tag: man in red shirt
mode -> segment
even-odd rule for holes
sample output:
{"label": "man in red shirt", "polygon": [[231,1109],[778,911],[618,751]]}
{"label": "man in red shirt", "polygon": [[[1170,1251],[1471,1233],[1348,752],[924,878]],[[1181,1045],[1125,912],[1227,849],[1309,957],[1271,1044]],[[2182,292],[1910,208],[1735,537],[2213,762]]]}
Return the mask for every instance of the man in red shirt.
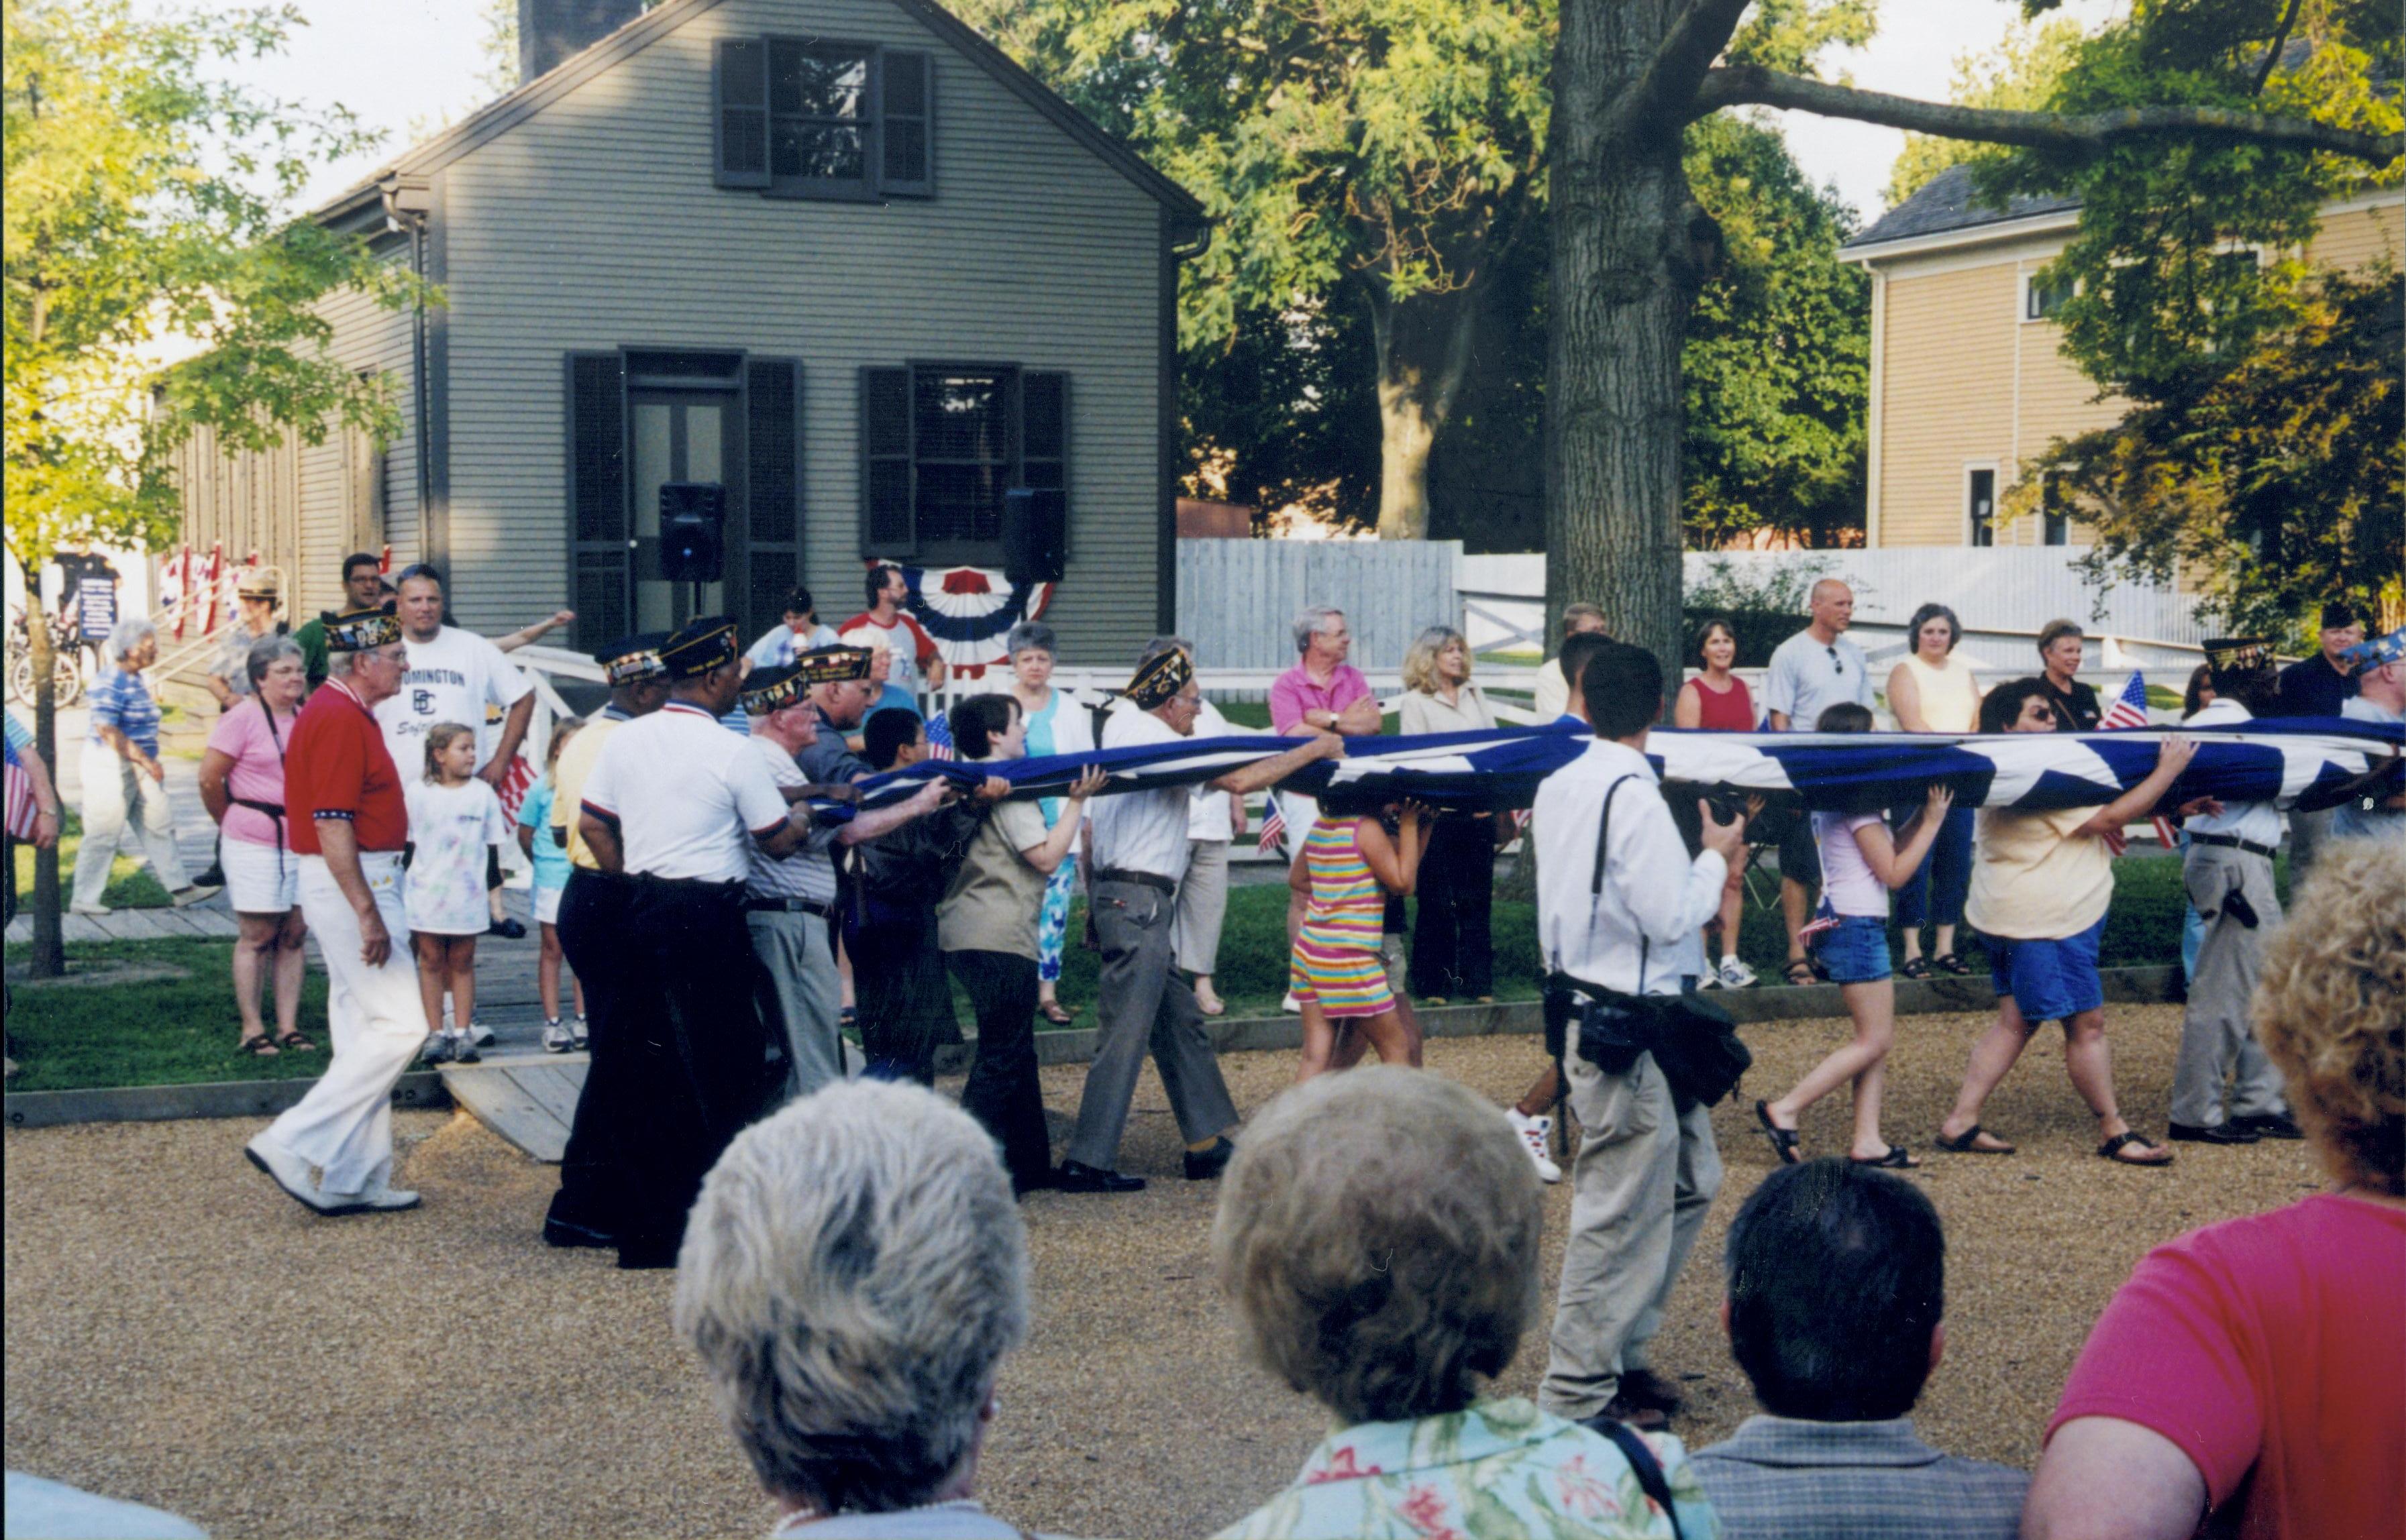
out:
{"label": "man in red shirt", "polygon": [[290,848],[299,859],[303,914],[318,940],[328,971],[332,1061],[306,1096],[247,1145],[248,1158],[303,1206],[328,1215],[415,1208],[419,1196],[391,1187],[390,1092],[425,1040],[426,1020],[408,948],[402,888],[402,855],[408,826],[400,778],[373,710],[399,691],[407,665],[401,627],[388,611],[325,617],[330,677],[300,713],[286,754],[286,809]]}
{"label": "man in red shirt", "polygon": [[888,683],[906,695],[915,697],[923,690],[932,692],[941,688],[947,676],[940,648],[932,637],[902,608],[909,597],[909,586],[899,568],[881,563],[870,570],[866,582],[868,610],[843,621],[837,629],[842,644],[887,652],[892,661]]}

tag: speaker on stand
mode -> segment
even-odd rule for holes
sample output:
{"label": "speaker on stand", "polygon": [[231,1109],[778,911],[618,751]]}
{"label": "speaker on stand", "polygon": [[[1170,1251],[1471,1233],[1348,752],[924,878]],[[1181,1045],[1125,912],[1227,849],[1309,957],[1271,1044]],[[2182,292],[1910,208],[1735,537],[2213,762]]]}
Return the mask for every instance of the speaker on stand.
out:
{"label": "speaker on stand", "polygon": [[1005,491],[1000,530],[1004,575],[1014,590],[1023,590],[1037,583],[1058,582],[1065,576],[1067,554],[1066,492],[1058,488],[1016,487]]}
{"label": "speaker on stand", "polygon": [[665,483],[659,487],[660,575],[665,582],[691,584],[691,607],[687,621],[702,614],[702,586],[724,579],[725,486],[717,483]]}

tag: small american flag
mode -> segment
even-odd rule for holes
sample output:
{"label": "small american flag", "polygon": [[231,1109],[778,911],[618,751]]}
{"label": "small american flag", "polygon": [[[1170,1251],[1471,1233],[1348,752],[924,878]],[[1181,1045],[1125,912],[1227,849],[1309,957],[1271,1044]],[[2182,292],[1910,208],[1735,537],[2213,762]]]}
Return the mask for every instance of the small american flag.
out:
{"label": "small american flag", "polygon": [[946,714],[939,710],[926,718],[926,733],[928,742],[930,758],[941,761],[954,760],[956,756],[955,748]]}
{"label": "small american flag", "polygon": [[[2100,718],[2101,730],[2116,730],[2148,727],[2146,688],[2142,671],[2133,671],[2120,694]],[[2177,834],[2169,821],[2158,813],[2152,818],[2153,830],[2165,849],[2174,848]],[[2128,838],[2119,829],[2106,832],[2103,838],[2110,852],[2118,857],[2127,850]]]}
{"label": "small american flag", "polygon": [[13,840],[29,841],[33,840],[38,809],[30,777],[14,742],[6,743],[5,772],[5,823],[7,835]]}
{"label": "small american flag", "polygon": [[1257,850],[1266,853],[1277,853],[1281,851],[1285,828],[1285,825],[1278,798],[1274,792],[1266,798],[1266,813],[1257,836]]}
{"label": "small american flag", "polygon": [[1799,929],[1797,936],[1798,943],[1808,947],[1814,944],[1819,936],[1837,928],[1841,919],[1826,900],[1811,920]]}
{"label": "small american flag", "polygon": [[506,816],[515,821],[518,809],[536,782],[539,773],[524,755],[512,757],[498,793],[498,798]]}

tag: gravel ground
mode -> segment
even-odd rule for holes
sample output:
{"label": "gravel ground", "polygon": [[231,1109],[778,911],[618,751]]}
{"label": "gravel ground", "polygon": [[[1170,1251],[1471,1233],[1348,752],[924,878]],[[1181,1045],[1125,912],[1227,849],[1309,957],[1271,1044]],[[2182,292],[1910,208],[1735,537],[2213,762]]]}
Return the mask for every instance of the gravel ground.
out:
{"label": "gravel ground", "polygon": [[[428,1194],[418,1213],[329,1222],[306,1216],[238,1159],[255,1121],[100,1125],[7,1134],[7,1465],[186,1513],[219,1535],[758,1534],[771,1516],[667,1327],[668,1276],[616,1273],[602,1255],[548,1251],[534,1237],[556,1178],[465,1118],[426,1113],[400,1117],[407,1181]],[[983,1494],[1014,1522],[1073,1534],[1196,1535],[1233,1519],[1289,1479],[1323,1428],[1316,1410],[1244,1363],[1208,1276],[1207,1234],[1216,1189],[1177,1180],[1175,1129],[1149,1069],[1124,1162],[1155,1185],[1130,1199],[1039,1195],[1028,1202],[1038,1306],[1029,1344],[1007,1364]],[[2169,1171],[2108,1167],[2059,1069],[2059,1038],[2042,1041],[1991,1104],[1986,1123],[2023,1146],[2008,1159],[1937,1155],[1927,1145],[1983,1016],[1908,1017],[1891,1071],[1889,1135],[1931,1157],[1918,1179],[1943,1211],[1951,1239],[1949,1352],[1920,1409],[1923,1434],[1951,1450],[2025,1465],[2086,1327],[2144,1249],[2195,1225],[2282,1204],[2321,1185],[2303,1146],[2184,1147]],[[1720,1338],[1716,1258],[1726,1219],[1772,1163],[1748,1112],[1845,1036],[1843,1021],[1750,1027],[1758,1067],[1716,1120],[1730,1177],[1655,1353],[1658,1368],[1686,1376],[1696,1409],[1678,1429],[1693,1447],[1723,1436],[1751,1407]],[[2116,1009],[2119,1082],[2139,1127],[2159,1135],[2179,1008]],[[1540,1065],[1534,1038],[1434,1041],[1428,1064],[1504,1102],[1518,1095]],[[1231,1055],[1226,1069],[1240,1108],[1258,1107],[1292,1076],[1292,1053]],[[1530,1393],[1543,1370],[1545,1331],[1534,1332],[1500,1388]],[[1807,1150],[1832,1151],[1848,1114],[1840,1095],[1807,1118]],[[1567,1185],[1550,1190],[1549,1295],[1569,1200]],[[1083,1070],[1046,1070],[1050,1105],[1072,1109]]]}

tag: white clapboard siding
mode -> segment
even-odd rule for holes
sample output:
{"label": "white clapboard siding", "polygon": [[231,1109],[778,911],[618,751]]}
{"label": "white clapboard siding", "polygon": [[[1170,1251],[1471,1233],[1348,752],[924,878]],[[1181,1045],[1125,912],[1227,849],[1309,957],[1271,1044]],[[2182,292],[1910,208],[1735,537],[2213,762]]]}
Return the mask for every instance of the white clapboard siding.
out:
{"label": "white clapboard siding", "polygon": [[1396,542],[1184,539],[1178,542],[1179,632],[1196,642],[1198,662],[1208,670],[1284,670],[1296,659],[1292,627],[1300,610],[1328,604],[1345,611],[1352,639],[1352,661],[1366,671],[1397,670],[1412,639],[1426,626],[1463,624],[1454,577],[1462,543],[1453,541]]}

